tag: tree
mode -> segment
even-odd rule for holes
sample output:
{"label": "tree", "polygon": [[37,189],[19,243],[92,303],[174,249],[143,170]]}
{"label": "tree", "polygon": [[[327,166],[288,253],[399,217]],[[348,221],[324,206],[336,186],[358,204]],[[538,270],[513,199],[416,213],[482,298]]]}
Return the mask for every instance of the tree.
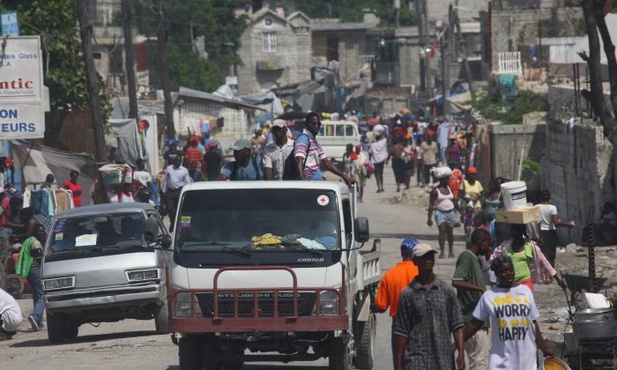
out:
{"label": "tree", "polygon": [[[246,17],[235,17],[233,11],[236,7],[241,7],[247,2],[240,0],[215,0],[205,1],[202,6],[195,6],[195,2],[180,2],[168,0],[162,0],[167,30],[169,56],[170,84],[173,90],[183,86],[199,90],[212,91],[219,87],[225,75],[229,74],[234,65],[241,65],[241,59],[237,56],[236,52],[240,45],[239,40],[246,26]],[[138,0],[132,0],[136,22],[136,26],[140,33],[147,36],[154,36],[158,27],[155,16],[150,8],[149,2]],[[158,59],[151,57],[151,82],[156,86],[160,86],[161,76]],[[203,37],[208,58],[206,60],[196,53],[194,42],[199,37]]]}
{"label": "tree", "polygon": [[[89,109],[89,105],[85,66],[80,53],[80,44],[79,33],[75,26],[76,22],[76,3],[72,0],[10,0],[1,2],[0,10],[17,10],[22,35],[40,35],[42,43],[44,82],[49,89],[51,111],[57,111],[82,110]],[[107,117],[111,111],[111,107],[105,95],[105,86],[99,75],[98,81],[99,91],[99,99],[103,107],[104,116]],[[62,118],[57,122],[47,122],[50,133],[47,143],[54,145],[62,127]]]}
{"label": "tree", "polygon": [[617,63],[615,59],[615,48],[613,45],[604,20],[604,15],[602,11],[604,0],[583,0],[582,5],[589,42],[589,56],[584,52],[579,53],[582,59],[586,61],[589,67],[590,85],[590,91],[586,92],[586,97],[591,103],[592,108],[596,116],[599,117],[604,129],[604,136],[611,139],[616,133],[615,129],[617,124],[615,117],[607,105],[604,96],[602,85],[600,58],[600,44],[598,34],[599,29],[602,38],[609,67],[609,77],[611,88],[611,100],[613,112],[617,112]]}

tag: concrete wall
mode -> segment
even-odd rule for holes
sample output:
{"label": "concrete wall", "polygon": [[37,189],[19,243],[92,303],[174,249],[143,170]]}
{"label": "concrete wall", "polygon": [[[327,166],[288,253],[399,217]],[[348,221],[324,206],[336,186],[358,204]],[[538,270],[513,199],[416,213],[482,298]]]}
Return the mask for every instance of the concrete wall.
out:
{"label": "concrete wall", "polygon": [[592,220],[598,220],[603,203],[611,198],[614,191],[609,184],[609,176],[607,176],[612,154],[612,146],[608,140],[603,137],[602,127],[594,125],[584,125],[553,120],[546,124],[546,156],[542,163],[542,186],[552,192],[552,203],[556,205],[560,218],[568,220],[576,220],[577,227],[570,230],[558,229],[561,243],[580,241],[580,235],[583,227],[589,216],[590,205],[596,209]]}
{"label": "concrete wall", "polygon": [[[536,44],[536,37],[561,37],[578,36],[584,30],[580,29],[582,14],[581,8],[565,8],[554,10],[547,8],[537,10],[493,11],[492,26],[492,61],[493,71],[497,71],[498,53],[512,51],[521,51],[521,58],[523,63],[529,64],[529,46]],[[483,32],[487,32],[486,25],[483,25]]]}
{"label": "concrete wall", "polygon": [[[545,124],[527,125],[507,125],[499,124],[490,126],[491,164],[491,169],[492,177],[497,177],[499,176],[515,180],[518,178],[518,170],[522,152],[524,158],[529,158],[539,163],[544,155],[545,143]],[[524,173],[522,178],[529,177],[532,175]],[[533,184],[528,184],[528,188],[534,188]]]}

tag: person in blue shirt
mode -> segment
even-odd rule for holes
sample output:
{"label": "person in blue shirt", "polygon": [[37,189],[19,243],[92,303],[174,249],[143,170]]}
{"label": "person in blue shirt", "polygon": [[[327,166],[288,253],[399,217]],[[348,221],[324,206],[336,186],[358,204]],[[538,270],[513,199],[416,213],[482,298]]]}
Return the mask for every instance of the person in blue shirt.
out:
{"label": "person in blue shirt", "polygon": [[264,174],[263,164],[261,159],[251,155],[251,149],[252,147],[250,141],[246,139],[239,139],[233,144],[234,156],[235,161],[226,164],[218,178],[220,180],[240,181],[263,180]]}

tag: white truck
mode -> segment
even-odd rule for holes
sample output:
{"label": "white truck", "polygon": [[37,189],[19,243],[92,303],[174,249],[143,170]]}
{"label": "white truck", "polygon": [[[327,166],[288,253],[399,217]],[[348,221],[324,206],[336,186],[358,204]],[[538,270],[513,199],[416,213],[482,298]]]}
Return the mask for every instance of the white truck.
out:
{"label": "white truck", "polygon": [[179,346],[180,370],[207,369],[238,370],[246,362],[269,361],[310,361],[328,357],[330,370],[372,369],[376,325],[375,316],[370,310],[380,277],[379,240],[374,241],[371,249],[359,249],[369,240],[368,219],[357,216],[355,192],[342,183],[321,181],[315,182],[273,181],[247,182],[204,182],[188,185],[182,191],[176,218],[176,226],[168,279],[169,327],[173,339]]}

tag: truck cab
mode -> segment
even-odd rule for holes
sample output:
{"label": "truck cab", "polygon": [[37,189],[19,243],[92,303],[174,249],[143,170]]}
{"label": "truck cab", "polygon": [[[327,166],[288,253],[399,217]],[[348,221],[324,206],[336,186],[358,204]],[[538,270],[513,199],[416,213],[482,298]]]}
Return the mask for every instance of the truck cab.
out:
{"label": "truck cab", "polygon": [[169,328],[179,346],[180,369],[241,369],[244,362],[261,361],[307,361],[325,357],[329,358],[330,369],[371,368],[375,333],[375,318],[370,308],[380,276],[378,242],[369,250],[360,252],[360,246],[369,239],[368,219],[356,216],[355,193],[342,183],[330,182],[270,181],[248,182],[207,182],[191,184],[183,188],[178,209],[168,281],[169,303]]}

